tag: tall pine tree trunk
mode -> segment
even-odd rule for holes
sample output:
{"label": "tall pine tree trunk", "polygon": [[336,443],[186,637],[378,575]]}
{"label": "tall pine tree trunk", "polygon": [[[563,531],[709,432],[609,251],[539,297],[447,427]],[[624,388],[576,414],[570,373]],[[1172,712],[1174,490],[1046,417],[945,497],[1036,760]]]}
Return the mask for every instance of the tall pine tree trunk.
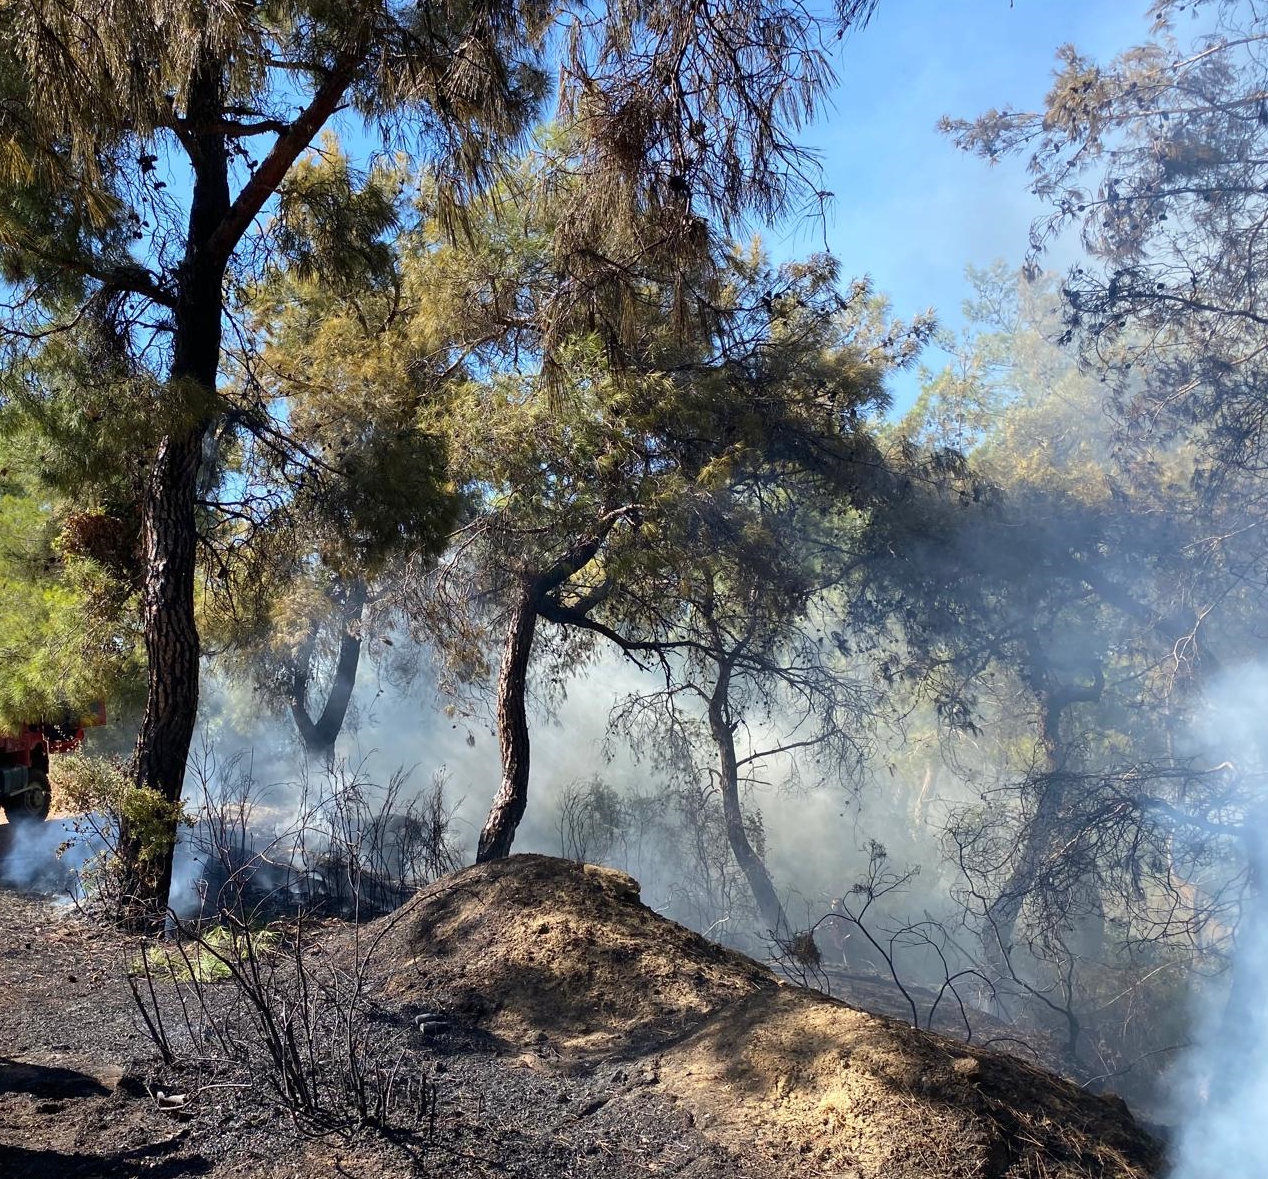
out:
{"label": "tall pine tree trunk", "polygon": [[521,584],[510,611],[497,690],[497,716],[502,772],[500,787],[493,801],[479,840],[477,863],[506,857],[510,854],[515,832],[527,806],[530,764],[530,743],[527,719],[526,693],[528,669],[537,622],[540,591],[535,581],[525,579]]}
{"label": "tall pine tree trunk", "polygon": [[146,571],[143,594],[143,627],[149,665],[146,706],[133,761],[134,783],[172,805],[160,831],[125,822],[119,847],[133,906],[153,916],[168,903],[179,804],[198,703],[199,644],[194,606],[197,529],[195,510],[203,441],[215,415],[224,310],[224,281],[230,257],[289,169],[339,105],[365,59],[378,27],[373,19],[359,20],[352,41],[336,54],[306,106],[284,127],[237,196],[231,201],[225,76],[228,64],[208,42],[202,43],[189,83],[179,140],[190,161],[193,179],[184,258],[172,281],[171,327],[172,359],[162,410],[165,436],[156,450],[141,510]]}
{"label": "tall pine tree trunk", "polygon": [[[133,759],[135,785],[157,792],[166,803],[179,804],[197,713],[200,645],[195,614],[194,590],[198,533],[195,510],[199,470],[215,397],[221,346],[225,263],[220,251],[212,248],[212,239],[229,211],[228,155],[224,136],[213,132],[194,135],[190,154],[194,172],[186,252],[178,279],[177,304],[173,313],[173,354],[166,395],[169,433],[161,440],[147,482],[141,511],[145,574],[142,602],[142,620],[148,667],[146,704]],[[119,838],[129,905],[150,915],[164,910],[169,900],[177,824],[174,811],[164,833],[125,822]],[[205,52],[190,87],[189,118],[192,124],[216,125],[223,109],[223,64]]]}

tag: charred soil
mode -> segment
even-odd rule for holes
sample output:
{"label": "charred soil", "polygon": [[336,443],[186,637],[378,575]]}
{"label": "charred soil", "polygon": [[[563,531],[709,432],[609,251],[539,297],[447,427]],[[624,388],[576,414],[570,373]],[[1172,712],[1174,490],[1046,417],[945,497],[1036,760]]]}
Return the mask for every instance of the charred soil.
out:
{"label": "charred soil", "polygon": [[221,1011],[230,1047],[250,1040],[253,1023],[227,981],[204,984],[212,1015],[189,1013],[189,990],[159,980],[154,993],[171,1033],[174,1061],[164,1065],[144,1028],[126,978],[140,947],[44,899],[0,891],[0,1156],[6,1176],[285,1176],[413,1174],[555,1176],[848,1176],[854,1179],[954,1176],[1136,1179],[1158,1173],[1159,1151],[1117,1101],[1093,1096],[1026,1064],[784,985],[770,971],[658,916],[639,902],[637,884],[624,874],[537,856],[518,856],[455,874],[422,891],[398,912],[355,931],[332,925],[308,931],[283,965],[318,990],[321,978],[363,978],[354,1000],[367,1041],[393,1046],[380,1066],[395,1086],[394,1115],[385,1129],[356,1131],[290,1116],[269,1077],[232,1060],[210,1028]]}

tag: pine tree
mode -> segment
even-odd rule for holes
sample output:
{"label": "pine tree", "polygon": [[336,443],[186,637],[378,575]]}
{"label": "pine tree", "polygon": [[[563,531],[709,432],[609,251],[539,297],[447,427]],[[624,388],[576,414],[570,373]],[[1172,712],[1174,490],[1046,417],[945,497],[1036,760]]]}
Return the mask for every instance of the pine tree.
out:
{"label": "pine tree", "polygon": [[[347,110],[435,161],[449,222],[457,221],[462,196],[494,175],[504,151],[538,115],[548,88],[542,62],[552,31],[563,23],[560,102],[583,133],[588,215],[569,224],[581,236],[596,224],[633,224],[628,210],[651,198],[664,208],[665,249],[687,248],[699,233],[700,217],[754,210],[769,217],[788,207],[806,173],[791,133],[813,109],[831,75],[817,41],[818,21],[757,0],[733,0],[720,9],[670,3],[569,12],[528,0],[438,6],[359,0],[340,5],[294,0],[229,3],[222,0],[34,0],[0,9],[0,184],[0,262],[17,295],[5,336],[18,346],[91,315],[130,349],[155,377],[145,419],[160,426],[142,494],[143,623],[150,682],[134,759],[135,780],[170,801],[179,799],[197,707],[200,642],[195,613],[199,480],[221,404],[223,341],[232,292],[269,244],[259,223],[299,157],[336,113]],[[841,27],[869,13],[875,0],[842,0],[837,17]],[[139,900],[164,904],[170,878],[170,856],[150,895]]]}

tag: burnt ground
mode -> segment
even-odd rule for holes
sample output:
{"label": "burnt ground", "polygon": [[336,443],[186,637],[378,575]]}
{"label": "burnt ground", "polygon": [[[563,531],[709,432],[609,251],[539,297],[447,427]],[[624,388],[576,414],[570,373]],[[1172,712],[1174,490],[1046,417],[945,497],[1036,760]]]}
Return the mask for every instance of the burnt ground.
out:
{"label": "burnt ground", "polygon": [[[0,1160],[11,1179],[213,1176],[285,1176],[414,1174],[548,1176],[626,1176],[640,1173],[705,1177],[775,1175],[774,1169],[744,1150],[729,1150],[708,1140],[684,1111],[654,1092],[656,1065],[621,1062],[608,1068],[562,1069],[546,1041],[516,1054],[476,1029],[452,1027],[426,1036],[411,1028],[408,1065],[435,1085],[437,1112],[392,1142],[372,1132],[306,1134],[272,1101],[246,1079],[165,1067],[146,1032],[122,974],[133,946],[45,900],[0,891]],[[170,1095],[191,1097],[177,1109],[165,1109]]]}
{"label": "burnt ground", "polygon": [[[523,856],[463,871],[425,890],[394,915],[355,932],[329,924],[271,949],[264,981],[294,1012],[304,982],[307,1022],[316,1110],[288,1112],[241,989],[226,981],[178,984],[154,974],[152,1001],[136,940],[92,925],[63,903],[0,889],[0,1159],[6,1176],[129,1177],[438,1174],[449,1176],[834,1176],[864,1179],[948,1176],[1142,1179],[1159,1171],[1158,1152],[1120,1104],[1090,1095],[1040,1070],[780,984],[768,970],[664,920],[642,905],[629,876],[541,857]],[[381,1129],[357,1128],[348,1059],[360,1061],[361,1093],[387,1094]],[[164,1065],[126,981],[129,970],[172,1045],[174,1062]],[[419,1016],[431,1012],[445,1021],[419,1030]]]}

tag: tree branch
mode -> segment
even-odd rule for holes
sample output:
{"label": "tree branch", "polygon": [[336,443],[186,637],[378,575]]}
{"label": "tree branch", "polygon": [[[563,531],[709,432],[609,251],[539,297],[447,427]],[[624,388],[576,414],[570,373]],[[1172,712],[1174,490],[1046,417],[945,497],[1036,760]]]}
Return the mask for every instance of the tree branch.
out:
{"label": "tree branch", "polygon": [[339,107],[358,70],[364,62],[370,42],[369,21],[364,21],[352,46],[338,57],[335,64],[303,110],[292,123],[285,125],[269,153],[240,192],[208,244],[208,248],[213,257],[226,262],[254,219],[278,189],[293,163],[310,144],[324,124]]}

